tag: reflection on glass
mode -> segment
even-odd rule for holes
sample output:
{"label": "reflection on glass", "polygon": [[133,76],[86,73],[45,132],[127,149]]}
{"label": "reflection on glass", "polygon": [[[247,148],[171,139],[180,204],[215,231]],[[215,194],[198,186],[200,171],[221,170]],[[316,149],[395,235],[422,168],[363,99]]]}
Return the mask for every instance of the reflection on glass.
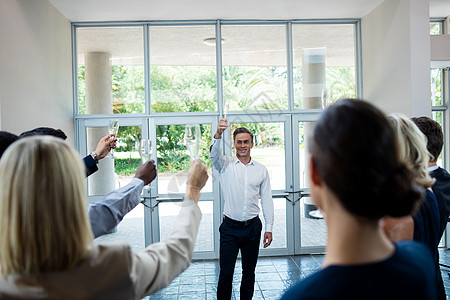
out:
{"label": "reflection on glass", "polygon": [[287,82],[286,25],[223,25],[222,30],[222,37],[224,41],[222,46],[223,58],[223,94],[225,115],[228,111],[271,110],[287,109]]}
{"label": "reflection on glass", "polygon": [[133,27],[81,27],[76,29],[78,73],[78,96],[79,114],[139,113],[145,113],[144,46],[142,25]]}
{"label": "reflection on glass", "polygon": [[[284,123],[231,123],[231,135],[238,127],[245,127],[254,134],[254,146],[251,152],[252,159],[264,165],[267,169],[269,173],[271,186],[272,190],[281,190],[285,189],[285,154],[284,131]],[[229,146],[232,148],[232,155],[235,155],[235,150],[233,144]]]}
{"label": "reflection on glass", "polygon": [[[156,128],[156,145],[158,169],[158,194],[168,194],[172,193],[177,194],[185,192],[185,186],[190,165],[190,156],[187,148],[184,143],[186,130],[185,125],[158,125]],[[211,139],[211,128],[210,124],[197,124],[200,128],[201,135],[199,157],[202,162],[210,169],[211,167],[211,162],[209,158],[209,146]],[[210,176],[202,192],[212,192],[212,178]]]}
{"label": "reflection on glass", "polygon": [[[197,252],[214,251],[213,217],[213,201],[199,201],[198,204],[202,212],[202,216],[196,241],[194,251]],[[159,218],[160,236],[160,240],[164,240],[168,236],[179,213],[180,209],[180,203],[160,203],[158,207],[159,207]]]}
{"label": "reflection on glass", "polygon": [[[320,109],[329,105],[342,98],[354,98],[356,95],[356,79],[354,35],[355,29],[354,24],[330,24],[326,25],[310,24],[295,24],[292,26],[293,46],[293,66],[294,106],[297,109]],[[324,53],[312,53],[319,49],[325,49]]]}
{"label": "reflection on glass", "polygon": [[[325,246],[327,238],[327,231],[325,222],[322,215],[318,210],[311,197],[303,197],[299,202],[300,207],[301,235],[301,247]],[[300,188],[304,189],[309,187],[308,174],[308,165],[309,157],[308,150],[309,137],[315,123],[311,122],[299,122],[299,168]]]}
{"label": "reflection on glass", "polygon": [[182,112],[217,111],[216,94],[217,96],[216,85],[217,80],[216,71],[216,58],[215,43],[210,41],[215,41],[215,26],[150,26],[150,80],[152,112]]}

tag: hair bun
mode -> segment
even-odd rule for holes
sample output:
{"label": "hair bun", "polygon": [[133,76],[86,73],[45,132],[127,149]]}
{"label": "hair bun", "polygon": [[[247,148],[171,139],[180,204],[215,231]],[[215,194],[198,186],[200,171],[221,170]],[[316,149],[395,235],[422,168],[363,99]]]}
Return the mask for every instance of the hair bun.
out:
{"label": "hair bun", "polygon": [[383,202],[386,214],[393,217],[400,217],[412,214],[419,206],[423,199],[424,192],[424,188],[418,185],[413,179],[413,174],[403,165],[401,165],[391,173],[390,179],[388,183],[387,191],[387,196]]}

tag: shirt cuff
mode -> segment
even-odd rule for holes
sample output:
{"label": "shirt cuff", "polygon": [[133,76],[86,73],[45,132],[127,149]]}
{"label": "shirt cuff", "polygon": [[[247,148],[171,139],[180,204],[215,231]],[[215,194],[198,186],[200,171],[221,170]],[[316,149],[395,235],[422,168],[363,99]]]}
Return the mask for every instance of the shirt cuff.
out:
{"label": "shirt cuff", "polygon": [[144,181],[141,179],[135,177],[127,184],[132,184],[137,186],[142,185],[143,188],[144,184]]}
{"label": "shirt cuff", "polygon": [[265,232],[272,232],[273,230],[273,225],[271,224],[266,224],[265,228]]}

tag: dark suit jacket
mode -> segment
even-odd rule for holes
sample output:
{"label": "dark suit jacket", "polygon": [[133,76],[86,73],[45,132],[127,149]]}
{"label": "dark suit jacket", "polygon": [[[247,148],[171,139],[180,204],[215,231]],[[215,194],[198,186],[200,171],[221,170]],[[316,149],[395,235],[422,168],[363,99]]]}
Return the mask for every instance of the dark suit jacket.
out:
{"label": "dark suit jacket", "polygon": [[87,178],[89,176],[98,170],[97,164],[95,162],[91,155],[87,155],[83,160],[85,164],[86,168],[86,174]]}
{"label": "dark suit jacket", "polygon": [[431,176],[436,179],[435,184],[431,187],[437,199],[438,206],[440,217],[440,238],[442,238],[443,233],[446,227],[449,216],[450,210],[450,174],[446,170],[439,167],[439,168],[435,170],[430,173]]}

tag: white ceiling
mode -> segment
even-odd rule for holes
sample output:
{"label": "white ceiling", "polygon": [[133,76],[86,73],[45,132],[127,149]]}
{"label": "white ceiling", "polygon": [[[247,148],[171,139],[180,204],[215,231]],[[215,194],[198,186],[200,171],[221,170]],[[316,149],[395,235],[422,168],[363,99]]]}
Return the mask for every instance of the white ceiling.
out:
{"label": "white ceiling", "polygon": [[[384,0],[248,0],[148,0],[53,0],[49,0],[66,18],[73,22],[88,21],[118,21],[141,20],[198,20],[231,19],[301,19],[346,18],[360,18],[364,16],[380,4]],[[450,15],[450,0],[430,0],[430,17],[443,17]]]}

